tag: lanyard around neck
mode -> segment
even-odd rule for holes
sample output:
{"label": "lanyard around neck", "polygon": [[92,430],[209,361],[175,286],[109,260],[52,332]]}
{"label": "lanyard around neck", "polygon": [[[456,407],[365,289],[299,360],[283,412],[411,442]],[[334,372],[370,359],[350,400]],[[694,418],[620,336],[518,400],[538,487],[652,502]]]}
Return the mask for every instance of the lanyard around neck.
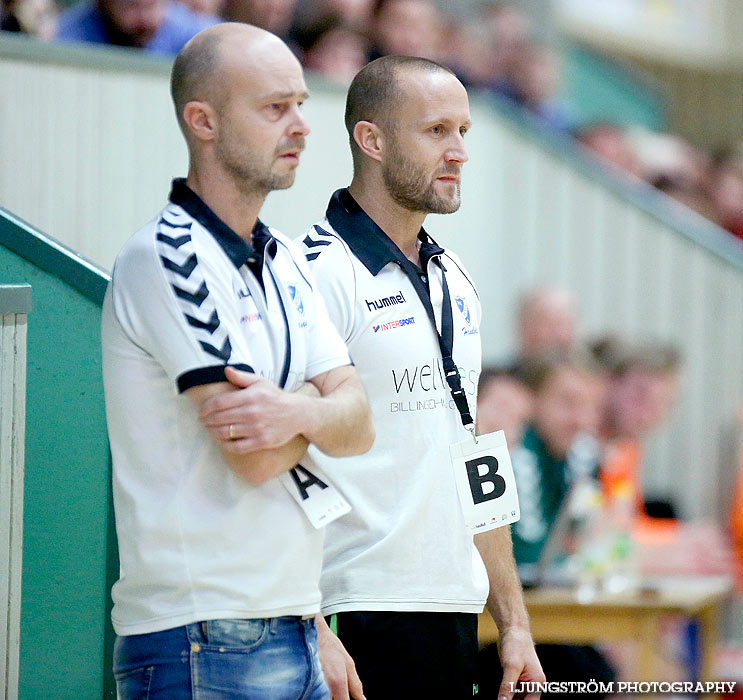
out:
{"label": "lanyard around neck", "polygon": [[460,415],[463,427],[474,434],[474,421],[471,415],[466,395],[461,383],[459,371],[452,357],[454,337],[453,326],[453,318],[450,294],[444,268],[439,259],[435,260],[441,269],[442,291],[443,298],[442,305],[441,331],[439,334],[429,289],[422,280],[418,272],[418,268],[406,259],[398,262],[401,268],[411,283],[426,311],[438,340],[442,358],[442,363],[446,379],[453,400]]}
{"label": "lanyard around neck", "polygon": [[282,297],[282,293],[273,272],[268,264],[264,263],[269,272],[278,299],[284,322],[285,330],[285,347],[284,360],[280,378],[277,385],[282,389],[285,389],[289,374],[291,362],[291,339],[290,324],[284,301]]}

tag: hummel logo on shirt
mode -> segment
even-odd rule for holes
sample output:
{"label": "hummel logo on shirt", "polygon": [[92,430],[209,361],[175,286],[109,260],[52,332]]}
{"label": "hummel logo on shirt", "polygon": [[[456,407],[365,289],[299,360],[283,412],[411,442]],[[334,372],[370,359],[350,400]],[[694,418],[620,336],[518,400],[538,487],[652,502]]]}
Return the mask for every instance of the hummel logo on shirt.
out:
{"label": "hummel logo on shirt", "polygon": [[365,299],[369,311],[378,310],[387,307],[405,303],[406,301],[401,290],[398,293],[398,294],[370,301]]}

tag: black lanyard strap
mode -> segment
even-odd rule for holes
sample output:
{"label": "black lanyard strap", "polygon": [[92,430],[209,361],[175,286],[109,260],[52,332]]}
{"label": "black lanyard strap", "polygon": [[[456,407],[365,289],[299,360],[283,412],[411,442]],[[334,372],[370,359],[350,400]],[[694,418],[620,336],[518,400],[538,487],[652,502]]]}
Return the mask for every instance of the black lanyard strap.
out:
{"label": "black lanyard strap", "polygon": [[466,395],[461,383],[459,371],[452,357],[454,340],[452,304],[444,268],[439,259],[435,259],[441,270],[443,300],[442,305],[441,334],[439,333],[429,290],[422,280],[415,265],[408,260],[400,261],[400,266],[410,281],[426,311],[438,340],[442,358],[442,364],[449,389],[453,400],[461,418],[462,424],[467,430],[474,429],[474,421],[471,415]]}
{"label": "black lanyard strap", "polygon": [[[284,389],[289,375],[291,360],[291,340],[290,323],[282,295],[281,289],[280,289],[273,272],[270,267],[266,264],[272,280],[281,309],[285,326],[285,350],[284,361],[278,385],[281,389]],[[267,324],[270,321],[266,319]]]}
{"label": "black lanyard strap", "polygon": [[460,414],[463,426],[467,429],[475,424],[470,412],[467,398],[461,383],[461,378],[457,367],[452,358],[453,348],[453,320],[450,294],[443,266],[441,268],[443,301],[442,306],[442,332],[439,336],[439,343],[441,348],[443,365],[447,382],[450,388],[451,395]]}

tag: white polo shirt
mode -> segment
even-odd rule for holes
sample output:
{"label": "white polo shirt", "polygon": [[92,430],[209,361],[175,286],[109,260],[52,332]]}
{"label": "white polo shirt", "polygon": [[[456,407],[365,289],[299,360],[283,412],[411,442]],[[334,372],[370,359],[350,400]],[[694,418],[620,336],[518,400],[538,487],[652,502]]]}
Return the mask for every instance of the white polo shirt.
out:
{"label": "white polo shirt", "polygon": [[119,635],[153,632],[207,619],[309,615],[318,611],[323,532],[314,529],[278,478],[256,487],[236,476],[228,467],[216,445],[198,421],[198,406],[182,392],[193,386],[223,381],[226,364],[257,373],[290,391],[323,372],[349,363],[348,352],[329,319],[300,251],[281,234],[257,222],[251,247],[222,222],[183,181],[175,180],[168,207],[129,240],[117,258],[103,308],[102,328],[104,385],[113,465],[113,485],[121,574],[112,591],[114,628]]}
{"label": "white polo shirt", "polygon": [[[337,461],[311,449],[310,454],[319,466],[333,471],[337,485],[354,507],[351,512],[328,526],[321,584],[324,614],[353,610],[481,612],[489,586],[483,562],[464,523],[449,456],[449,445],[468,438],[444,377],[440,345],[428,314],[404,268],[408,260],[344,189],[332,195],[326,218],[308,230],[302,244],[330,315],[345,341],[368,394],[376,429],[376,441],[368,454],[344,459],[342,471],[334,468]],[[473,416],[481,361],[479,329],[481,311],[477,290],[456,256],[438,246],[422,231],[419,237],[423,271],[419,274],[429,286],[434,314],[440,329],[443,297],[441,272],[444,267],[451,300],[454,333],[453,354]]]}

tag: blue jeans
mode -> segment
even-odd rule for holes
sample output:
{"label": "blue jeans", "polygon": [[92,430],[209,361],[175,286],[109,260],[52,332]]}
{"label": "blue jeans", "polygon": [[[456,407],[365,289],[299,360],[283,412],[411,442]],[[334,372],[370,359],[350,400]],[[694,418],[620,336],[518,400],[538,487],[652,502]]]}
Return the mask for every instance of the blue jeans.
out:
{"label": "blue jeans", "polygon": [[155,633],[117,637],[114,648],[114,674],[116,679],[118,700],[330,700],[330,694],[324,679],[317,652],[317,634],[313,619],[303,620],[297,617],[281,617],[268,619],[240,620],[233,619],[206,621]]}

